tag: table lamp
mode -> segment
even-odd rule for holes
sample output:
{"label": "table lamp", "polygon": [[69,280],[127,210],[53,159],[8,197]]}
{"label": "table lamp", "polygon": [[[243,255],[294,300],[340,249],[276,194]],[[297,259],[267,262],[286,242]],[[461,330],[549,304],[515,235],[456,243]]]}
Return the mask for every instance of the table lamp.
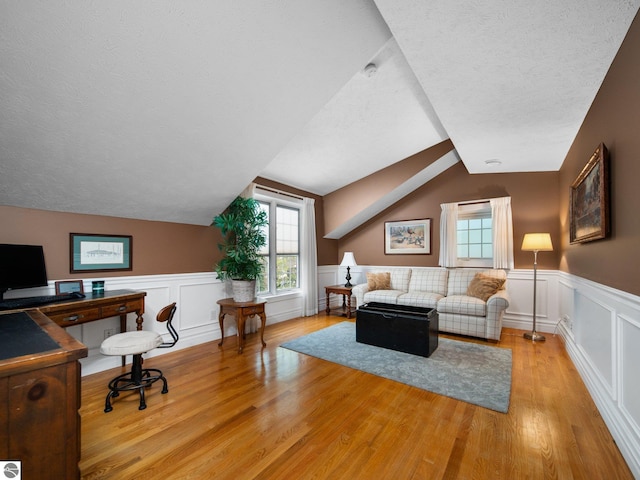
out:
{"label": "table lamp", "polygon": [[351,267],[357,266],[354,256],[353,252],[345,252],[341,263],[339,267],[346,267],[347,269],[346,281],[345,287],[350,287],[354,286],[350,283],[351,278],[350,271]]}
{"label": "table lamp", "polygon": [[539,251],[553,251],[552,241],[549,233],[529,233],[524,236],[521,249],[524,251],[534,251],[534,264],[533,307],[533,327],[532,332],[524,332],[524,338],[534,341],[545,341],[545,337],[537,332],[536,331],[536,296],[537,274],[537,255]]}

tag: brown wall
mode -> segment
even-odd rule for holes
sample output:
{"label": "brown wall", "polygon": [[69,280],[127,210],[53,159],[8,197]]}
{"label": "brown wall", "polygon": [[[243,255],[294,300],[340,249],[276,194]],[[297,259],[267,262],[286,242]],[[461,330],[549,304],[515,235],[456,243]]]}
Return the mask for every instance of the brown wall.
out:
{"label": "brown wall", "polygon": [[[338,259],[346,251],[353,251],[358,263],[364,265],[438,266],[439,250],[440,203],[447,203],[507,196],[511,196],[514,227],[514,255],[516,268],[532,268],[533,258],[531,252],[521,252],[520,247],[524,234],[528,232],[543,231],[551,233],[554,244],[559,244],[558,199],[558,174],[554,172],[548,173],[534,173],[469,175],[462,163],[458,163],[445,172],[404,199],[383,212],[369,222],[340,240]],[[432,218],[431,255],[384,255],[384,221]],[[559,251],[539,254],[538,264],[540,269],[558,269]]]}
{"label": "brown wall", "polygon": [[[640,292],[638,249],[640,245],[640,77],[640,19],[636,17],[577,135],[560,171],[560,217],[562,229],[563,253],[559,269],[639,296]],[[574,245],[569,245],[569,204],[570,186],[585,165],[600,142],[605,144],[610,154],[612,232],[610,238]]]}
{"label": "brown wall", "polygon": [[[49,280],[69,278],[88,278],[130,275],[144,275],[186,273],[212,271],[218,255],[217,244],[220,240],[219,232],[212,227],[208,227],[161,222],[135,220],[102,216],[53,212],[4,206],[0,206],[0,224],[2,228],[0,235],[0,243],[10,243],[43,245]],[[133,240],[132,272],[122,272],[70,274],[69,257],[69,233],[86,233],[132,235]]]}
{"label": "brown wall", "polygon": [[399,186],[455,148],[449,139],[368,176],[333,192],[324,197],[324,230],[318,230],[318,235],[326,235],[330,233],[359,212],[373,204],[383,196]]}
{"label": "brown wall", "polygon": [[[69,278],[88,278],[118,276],[211,272],[221,255],[216,245],[221,241],[220,231],[212,227],[101,216],[54,212],[5,206],[0,206],[0,223],[3,227],[0,233],[0,243],[10,243],[43,245],[49,280]],[[133,270],[123,272],[71,274],[69,266],[69,233],[87,233],[133,235]],[[323,198],[315,195],[258,177],[255,182],[265,186],[315,199],[316,224],[321,226],[323,222]],[[334,265],[337,254],[337,241],[318,237],[318,265]]]}

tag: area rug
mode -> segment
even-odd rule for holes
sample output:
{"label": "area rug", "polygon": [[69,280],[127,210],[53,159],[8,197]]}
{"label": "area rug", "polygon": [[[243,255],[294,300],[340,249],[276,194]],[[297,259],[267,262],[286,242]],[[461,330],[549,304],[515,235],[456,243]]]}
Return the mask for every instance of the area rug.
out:
{"label": "area rug", "polygon": [[329,361],[389,379],[506,414],[509,405],[511,385],[512,355],[511,350],[443,338],[439,338],[438,349],[428,358],[355,342],[355,323],[343,322],[282,344],[281,347]]}

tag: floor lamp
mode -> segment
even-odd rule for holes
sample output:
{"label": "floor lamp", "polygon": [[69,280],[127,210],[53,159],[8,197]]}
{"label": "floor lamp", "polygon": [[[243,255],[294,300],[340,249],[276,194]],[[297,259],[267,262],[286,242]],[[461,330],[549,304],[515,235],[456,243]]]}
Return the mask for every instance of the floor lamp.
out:
{"label": "floor lamp", "polygon": [[350,287],[354,286],[350,283],[351,278],[350,271],[351,267],[357,266],[353,252],[345,252],[342,261],[340,265],[342,267],[346,267],[347,269],[346,282],[345,287]]}
{"label": "floor lamp", "polygon": [[537,275],[537,255],[539,251],[552,251],[553,249],[551,238],[549,233],[527,233],[524,237],[521,249],[524,251],[534,251],[534,270],[533,303],[533,327],[532,332],[524,332],[524,338],[534,341],[545,341],[545,337],[537,332],[536,331],[536,297]]}

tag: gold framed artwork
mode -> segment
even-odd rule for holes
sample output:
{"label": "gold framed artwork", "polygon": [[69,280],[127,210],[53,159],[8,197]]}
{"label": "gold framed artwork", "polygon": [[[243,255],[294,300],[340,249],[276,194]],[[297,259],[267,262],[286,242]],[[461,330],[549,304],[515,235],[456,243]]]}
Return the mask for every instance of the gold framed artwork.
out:
{"label": "gold framed artwork", "polygon": [[385,254],[431,254],[431,219],[422,219],[418,220],[395,221],[385,222]]}
{"label": "gold framed artwork", "polygon": [[610,234],[609,165],[608,151],[602,142],[596,149],[585,166],[571,186],[570,211],[570,244],[583,243],[605,238]]}

